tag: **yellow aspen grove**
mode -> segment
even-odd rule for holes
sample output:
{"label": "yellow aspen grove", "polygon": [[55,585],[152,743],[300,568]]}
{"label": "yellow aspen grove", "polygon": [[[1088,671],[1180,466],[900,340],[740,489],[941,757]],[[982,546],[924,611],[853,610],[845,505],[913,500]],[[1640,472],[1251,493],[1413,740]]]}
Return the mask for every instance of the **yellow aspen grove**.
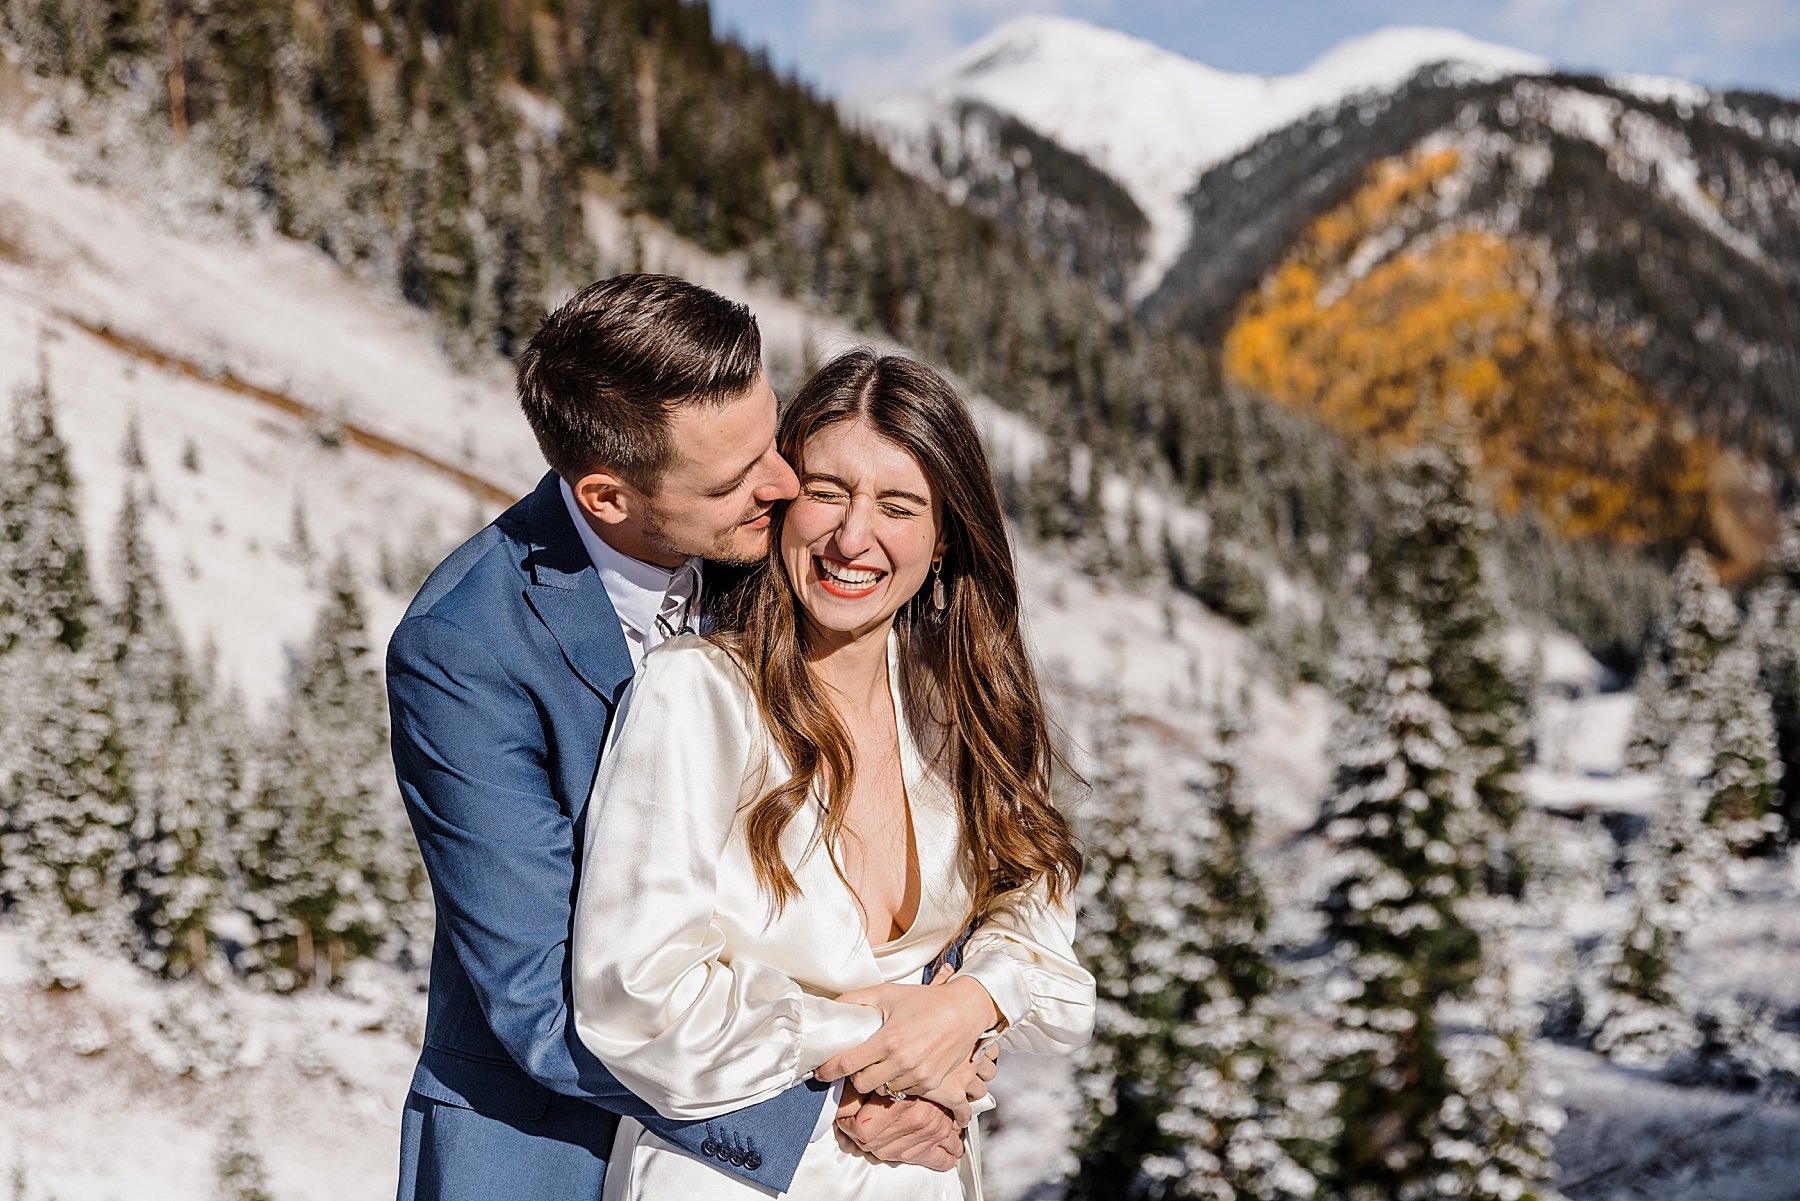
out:
{"label": "yellow aspen grove", "polygon": [[1350,200],[1318,218],[1258,291],[1243,301],[1224,343],[1224,367],[1231,383],[1307,412],[1378,452],[1417,443],[1441,425],[1455,420],[1474,436],[1487,482],[1503,512],[1529,505],[1569,537],[1601,536],[1636,545],[1694,537],[1706,526],[1710,483],[1721,448],[1616,362],[1594,336],[1555,311],[1540,283],[1548,274],[1547,258],[1531,245],[1470,227],[1413,238],[1410,231],[1459,163],[1455,150],[1436,150],[1378,162]]}

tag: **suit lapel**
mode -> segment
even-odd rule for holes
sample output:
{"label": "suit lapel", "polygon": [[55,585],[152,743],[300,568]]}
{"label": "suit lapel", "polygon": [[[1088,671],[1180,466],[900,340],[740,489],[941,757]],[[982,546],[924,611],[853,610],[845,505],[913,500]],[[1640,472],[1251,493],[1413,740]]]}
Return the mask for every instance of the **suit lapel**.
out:
{"label": "suit lapel", "polygon": [[525,592],[529,605],[554,638],[571,670],[610,705],[617,702],[621,686],[634,675],[628,646],[610,600],[562,500],[557,475],[548,473],[532,495],[529,522],[530,554],[526,565],[530,579]]}

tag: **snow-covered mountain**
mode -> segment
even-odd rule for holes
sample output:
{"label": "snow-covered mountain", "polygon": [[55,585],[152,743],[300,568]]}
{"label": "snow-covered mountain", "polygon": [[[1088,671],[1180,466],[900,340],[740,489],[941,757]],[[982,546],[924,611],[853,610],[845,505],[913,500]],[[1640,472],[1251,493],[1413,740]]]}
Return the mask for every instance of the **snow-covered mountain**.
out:
{"label": "snow-covered mountain", "polygon": [[1130,290],[1140,296],[1154,287],[1188,243],[1192,219],[1183,198],[1206,168],[1319,108],[1360,92],[1394,89],[1428,63],[1451,63],[1471,80],[1548,69],[1546,60],[1444,28],[1395,27],[1347,40],[1293,75],[1267,76],[1218,70],[1133,36],[1070,18],[1034,15],[1004,23],[902,94],[875,105],[871,114],[900,161],[929,176],[933,173],[933,140],[958,138],[956,109],[973,102],[1014,118],[1069,151],[1080,154],[1120,183],[1150,220],[1149,238]]}

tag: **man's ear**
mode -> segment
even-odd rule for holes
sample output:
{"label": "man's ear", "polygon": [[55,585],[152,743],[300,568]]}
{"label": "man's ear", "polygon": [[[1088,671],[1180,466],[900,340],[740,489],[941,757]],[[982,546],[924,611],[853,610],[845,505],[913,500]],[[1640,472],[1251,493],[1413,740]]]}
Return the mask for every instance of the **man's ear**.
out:
{"label": "man's ear", "polygon": [[631,504],[637,499],[637,493],[630,485],[611,473],[600,469],[583,476],[570,485],[580,509],[592,519],[605,524],[617,524],[629,518]]}

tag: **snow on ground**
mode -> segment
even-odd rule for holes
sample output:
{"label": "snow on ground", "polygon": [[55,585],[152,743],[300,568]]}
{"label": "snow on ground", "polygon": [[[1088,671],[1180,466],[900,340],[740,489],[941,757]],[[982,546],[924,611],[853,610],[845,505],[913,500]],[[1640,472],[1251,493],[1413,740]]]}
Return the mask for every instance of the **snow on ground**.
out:
{"label": "snow on ground", "polygon": [[1649,1197],[1677,1201],[1792,1201],[1798,1194],[1794,1166],[1800,1163],[1800,1106],[1766,1103],[1750,1095],[1672,1086],[1647,1073],[1619,1067],[1595,1055],[1568,1047],[1553,1047],[1547,1057],[1549,1070],[1558,1083],[1569,1120],[1558,1139],[1559,1188],[1586,1201],[1643,1201]]}
{"label": "snow on ground", "polygon": [[[271,1192],[278,1201],[375,1201],[393,1196],[400,1112],[417,1046],[416,1017],[422,999],[411,982],[374,969],[360,974],[353,994],[283,998],[228,984],[204,1001],[186,987],[159,984],[122,962],[80,954],[74,959],[83,984],[72,990],[46,990],[33,968],[33,947],[17,929],[0,925],[0,1170],[26,1182],[18,1201],[193,1201],[213,1195],[213,1158],[227,1122],[240,1117],[268,1169]],[[211,1037],[219,1049],[196,1057],[184,1040],[157,1033],[174,1011]]]}
{"label": "snow on ground", "polygon": [[1204,170],[1308,113],[1360,92],[1395,88],[1425,64],[1454,61],[1473,78],[1547,70],[1546,60],[1441,28],[1393,27],[1348,40],[1293,75],[1265,76],[1221,71],[1124,33],[1065,17],[1028,14],[1002,24],[903,94],[874,106],[871,116],[887,132],[902,161],[930,176],[924,137],[959,100],[975,100],[1008,114],[1098,166],[1123,186],[1151,221],[1146,253],[1133,282],[1133,295],[1147,295],[1186,248],[1191,224],[1185,197]]}
{"label": "snow on ground", "polygon": [[[454,461],[507,486],[526,486],[537,475],[537,448],[514,412],[509,375],[497,359],[471,373],[456,370],[436,346],[425,315],[343,270],[318,250],[254,228],[245,233],[195,214],[158,212],[145,198],[162,180],[122,171],[89,182],[91,155],[74,164],[52,153],[53,145],[12,123],[0,123],[0,223],[23,232],[26,261],[2,264],[0,287],[14,301],[48,313],[66,313],[152,342],[173,354],[293,396],[328,413],[342,413],[420,450]],[[167,157],[167,171],[180,170],[179,156]]]}

